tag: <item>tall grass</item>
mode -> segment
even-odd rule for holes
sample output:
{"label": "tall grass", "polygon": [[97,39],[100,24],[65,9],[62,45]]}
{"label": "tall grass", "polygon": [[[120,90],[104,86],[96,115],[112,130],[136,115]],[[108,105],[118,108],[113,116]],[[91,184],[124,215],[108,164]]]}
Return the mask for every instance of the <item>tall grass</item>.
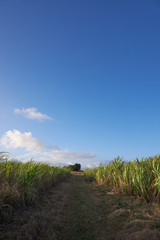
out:
{"label": "tall grass", "polygon": [[8,207],[9,208],[15,209],[18,207],[23,207],[27,205],[33,204],[40,198],[42,193],[46,190],[54,185],[63,178],[69,174],[69,169],[51,166],[43,163],[36,163],[32,161],[24,163],[13,160],[9,160],[7,156],[1,153],[0,156],[0,214],[4,208]]}
{"label": "tall grass", "polygon": [[94,178],[98,183],[108,186],[113,186],[114,190],[125,194],[143,198],[146,202],[150,202],[153,200],[160,201],[160,156],[156,156],[152,158],[151,157],[139,160],[137,158],[135,161],[125,162],[120,158],[118,157],[108,164],[104,166],[101,166],[96,169],[86,169],[84,172],[86,176]]}

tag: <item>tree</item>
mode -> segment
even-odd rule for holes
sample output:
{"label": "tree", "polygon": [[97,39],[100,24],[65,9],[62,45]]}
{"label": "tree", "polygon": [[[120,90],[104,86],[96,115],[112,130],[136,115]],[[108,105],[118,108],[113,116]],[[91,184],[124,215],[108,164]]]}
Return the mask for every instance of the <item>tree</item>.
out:
{"label": "tree", "polygon": [[75,163],[77,164],[71,165],[69,165],[68,168],[70,168],[72,172],[73,171],[80,171],[81,169],[81,164]]}

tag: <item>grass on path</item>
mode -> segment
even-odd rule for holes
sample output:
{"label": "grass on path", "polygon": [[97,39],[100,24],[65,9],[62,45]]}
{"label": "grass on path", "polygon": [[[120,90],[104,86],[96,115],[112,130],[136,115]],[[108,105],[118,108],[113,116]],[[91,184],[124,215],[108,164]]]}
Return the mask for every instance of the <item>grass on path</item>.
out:
{"label": "grass on path", "polygon": [[0,240],[4,239],[11,240],[82,240],[151,240],[160,240],[160,207],[156,204],[146,204],[138,199],[131,198],[127,196],[123,196],[118,194],[113,194],[112,189],[106,188],[99,186],[94,182],[90,182],[82,175],[73,174],[71,177],[51,190],[48,194],[44,196],[36,207],[30,207],[22,212],[17,213],[14,218],[13,222],[7,225],[0,225]]}

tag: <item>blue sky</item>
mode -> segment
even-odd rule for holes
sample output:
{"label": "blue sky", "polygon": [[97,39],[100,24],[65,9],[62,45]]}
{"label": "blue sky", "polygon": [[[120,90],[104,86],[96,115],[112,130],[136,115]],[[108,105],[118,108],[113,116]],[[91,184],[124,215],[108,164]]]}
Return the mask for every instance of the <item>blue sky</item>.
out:
{"label": "blue sky", "polygon": [[[160,154],[160,31],[160,2],[156,0],[140,0],[130,1],[126,0],[102,1],[77,0],[72,1],[32,0],[22,1],[0,0],[0,104],[0,151],[9,151],[12,155],[23,159],[33,157],[42,161],[46,160],[56,164],[61,163],[61,165],[71,163],[80,162],[83,167],[97,166],[101,161],[110,160],[119,155],[127,160]],[[44,118],[44,114],[51,119]]]}

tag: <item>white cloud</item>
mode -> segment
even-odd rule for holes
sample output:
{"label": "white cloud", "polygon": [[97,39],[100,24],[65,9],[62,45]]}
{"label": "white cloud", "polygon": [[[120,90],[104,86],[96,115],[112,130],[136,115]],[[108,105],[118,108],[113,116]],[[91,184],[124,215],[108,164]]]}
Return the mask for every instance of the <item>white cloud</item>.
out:
{"label": "white cloud", "polygon": [[23,109],[16,108],[15,110],[14,108],[14,113],[19,114],[26,118],[31,119],[37,120],[39,121],[48,120],[52,120],[52,118],[45,114],[43,114],[40,112],[38,112],[36,108],[21,108]]}
{"label": "white cloud", "polygon": [[43,153],[44,156],[48,156],[52,161],[63,163],[62,162],[70,163],[70,162],[74,163],[72,162],[78,162],[76,161],[82,162],[83,160],[83,162],[87,161],[92,160],[96,157],[96,154],[95,153],[81,152],[74,152],[66,150],[56,150],[52,151]]}
{"label": "white cloud", "polygon": [[19,159],[24,160],[30,160],[32,157],[35,161],[42,162],[46,162],[52,165],[58,165],[62,166],[67,165],[71,165],[76,163],[80,163],[83,169],[85,167],[90,168],[88,167],[92,165],[94,167],[95,167],[99,165],[99,162],[97,162],[97,157],[95,153],[81,152],[74,152],[67,150],[54,150],[50,151],[32,151],[21,156],[15,156]]}
{"label": "white cloud", "polygon": [[40,141],[33,137],[31,132],[27,132],[21,133],[20,131],[16,130],[10,130],[5,133],[0,140],[0,145],[1,145],[7,149],[17,149],[17,150],[21,148],[25,149],[25,150],[24,154],[20,156],[16,156],[16,158],[23,161],[27,161],[31,159],[32,157],[35,161],[40,162],[46,162],[52,165],[58,165],[62,166],[67,165],[78,163],[80,163],[82,167],[83,168],[87,167],[90,168],[91,166],[95,167],[99,163],[97,157],[95,153],[83,152],[77,152],[66,150],[61,150],[57,148],[59,147],[53,146],[52,148],[47,146],[41,141]]}
{"label": "white cloud", "polygon": [[91,169],[92,168],[96,168],[100,165],[100,161],[96,162],[87,164],[87,168]]}
{"label": "white cloud", "polygon": [[10,131],[12,130],[8,131],[7,131],[0,140],[0,144],[3,146],[7,149],[11,149],[24,148],[29,151],[32,151],[33,149],[40,150],[44,149],[46,147],[44,143],[43,142],[36,139],[37,138],[32,137],[32,133],[31,132],[27,132],[21,133],[20,131],[16,130]]}

